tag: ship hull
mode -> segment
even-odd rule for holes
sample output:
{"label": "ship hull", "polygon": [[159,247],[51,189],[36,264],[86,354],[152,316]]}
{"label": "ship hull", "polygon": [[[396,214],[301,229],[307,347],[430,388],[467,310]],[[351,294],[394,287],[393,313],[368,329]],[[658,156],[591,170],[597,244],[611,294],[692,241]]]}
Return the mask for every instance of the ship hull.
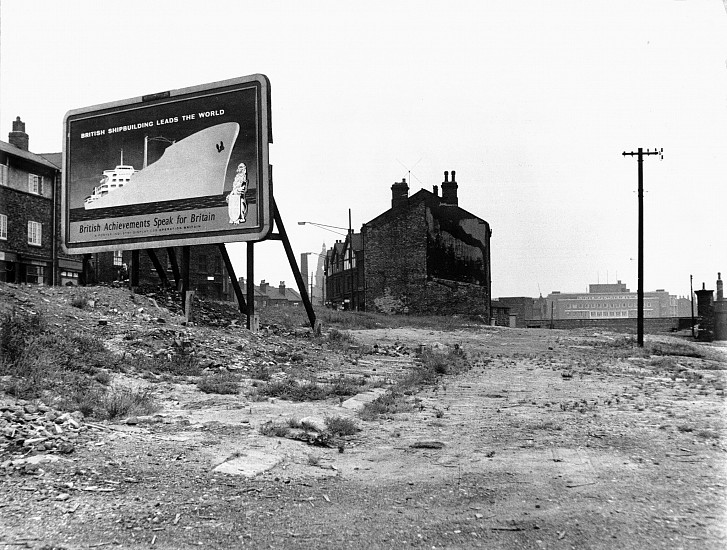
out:
{"label": "ship hull", "polygon": [[232,151],[239,132],[239,123],[230,122],[213,126],[195,133],[169,146],[156,162],[133,174],[127,184],[106,195],[86,204],[86,210],[192,198],[224,194],[225,176]]}

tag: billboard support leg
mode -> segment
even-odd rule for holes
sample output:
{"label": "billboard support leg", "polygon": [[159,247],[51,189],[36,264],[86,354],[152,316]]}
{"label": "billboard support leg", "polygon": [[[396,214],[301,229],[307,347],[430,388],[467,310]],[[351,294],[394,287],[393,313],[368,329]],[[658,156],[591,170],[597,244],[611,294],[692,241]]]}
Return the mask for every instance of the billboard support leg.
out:
{"label": "billboard support leg", "polygon": [[175,282],[175,288],[180,291],[181,278],[175,250],[173,247],[167,247],[167,253],[171,266]]}
{"label": "billboard support leg", "polygon": [[[82,261],[82,269],[81,276],[79,282],[79,286],[86,286],[90,284],[91,276],[90,277],[91,265],[91,259],[92,255],[89,253],[85,253],[87,254],[83,254]],[[19,275],[20,271],[19,268],[15,270]],[[15,282],[19,282],[19,276]]]}
{"label": "billboard support leg", "polygon": [[218,247],[222,257],[238,302],[238,307],[241,313],[247,315],[247,305],[233,267],[224,243],[218,243]]}
{"label": "billboard support leg", "polygon": [[182,249],[181,272],[181,290],[182,307],[185,308],[186,293],[190,288],[190,246],[183,246]]}
{"label": "billboard support leg", "polygon": [[249,331],[253,329],[254,308],[255,310],[254,301],[254,242],[247,242],[247,266],[246,264],[247,271],[247,322],[246,326]]}
{"label": "billboard support leg", "polygon": [[311,327],[315,332],[316,328],[316,317],[310,300],[308,295],[306,282],[303,279],[288,237],[282,222],[281,217],[273,197],[272,200],[274,220],[283,245],[300,294],[307,313]]}
{"label": "billboard support leg", "polygon": [[158,257],[153,249],[146,249],[146,251],[155,268],[160,279],[163,287],[166,288],[170,285],[165,271]]}
{"label": "billboard support leg", "polygon": [[140,252],[137,248],[137,250],[132,250],[132,255],[130,275],[130,288],[139,287],[139,264]]}

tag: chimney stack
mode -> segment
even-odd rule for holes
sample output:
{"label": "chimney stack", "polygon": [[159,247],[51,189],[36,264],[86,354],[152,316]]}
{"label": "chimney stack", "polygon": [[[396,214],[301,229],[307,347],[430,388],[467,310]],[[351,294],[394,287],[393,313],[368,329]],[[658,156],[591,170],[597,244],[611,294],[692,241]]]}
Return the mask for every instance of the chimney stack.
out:
{"label": "chimney stack", "polygon": [[723,282],[721,278],[721,272],[718,272],[718,277],[716,283],[717,301],[721,301],[724,299],[723,286]]}
{"label": "chimney stack", "polygon": [[9,143],[17,147],[22,150],[27,151],[29,150],[29,137],[25,130],[25,123],[21,121],[19,115],[12,124],[12,130],[9,134]]}
{"label": "chimney stack", "polygon": [[286,291],[285,281],[280,281],[279,286],[279,291],[281,295],[285,296],[285,289]]}
{"label": "chimney stack", "polygon": [[264,280],[261,280],[260,285],[260,289],[261,293],[266,294],[267,294],[268,283]]}
{"label": "chimney stack", "polygon": [[455,177],[456,175],[455,171],[452,171],[452,178],[450,182],[448,178],[448,173],[446,170],[444,173],[444,181],[442,184],[442,194],[441,203],[446,204],[457,206],[458,204],[457,189],[457,185]]}
{"label": "chimney stack", "polygon": [[402,178],[402,182],[396,182],[391,186],[392,196],[392,208],[395,208],[399,206],[408,204],[409,188],[405,178]]}
{"label": "chimney stack", "polygon": [[435,196],[439,196],[439,187],[437,185],[433,185],[433,193]]}

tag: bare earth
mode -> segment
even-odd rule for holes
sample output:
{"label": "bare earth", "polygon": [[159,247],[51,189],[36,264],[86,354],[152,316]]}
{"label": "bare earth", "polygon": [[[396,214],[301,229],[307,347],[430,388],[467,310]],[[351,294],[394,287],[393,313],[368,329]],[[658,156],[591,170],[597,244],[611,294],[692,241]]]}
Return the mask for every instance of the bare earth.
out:
{"label": "bare earth", "polygon": [[[6,285],[0,287],[0,305],[48,314],[56,322],[95,332],[120,354],[143,340],[160,349],[179,337],[192,338],[213,369],[223,366],[242,375],[260,362],[281,369],[306,367],[320,380],[343,373],[389,384],[414,366],[418,348],[462,349],[474,360],[473,368],[411,396],[415,410],[366,422],[338,399],[304,403],[251,399],[252,380],[247,380],[237,396],[200,393],[193,381],[130,374],[114,374],[114,384],[149,386],[163,407],[159,414],[139,418],[137,423],[86,419],[72,454],[37,453],[40,469],[30,474],[10,465],[0,469],[0,548],[360,548],[496,548],[721,549],[727,547],[727,455],[724,388],[727,348],[707,344],[712,358],[672,357],[677,371],[659,368],[663,357],[630,356],[612,345],[621,335],[590,331],[523,330],[480,326],[451,332],[426,329],[379,329],[350,331],[361,350],[334,350],[302,328],[290,331],[265,329],[255,335],[237,327],[182,326],[183,319],[151,301],[122,289],[97,289],[92,310],[70,307],[72,290]],[[308,417],[344,416],[354,419],[362,430],[340,447],[317,447],[286,438],[263,436],[258,430],[265,422]],[[671,336],[647,337],[647,341],[683,342]],[[0,463],[18,457],[0,455]]]}

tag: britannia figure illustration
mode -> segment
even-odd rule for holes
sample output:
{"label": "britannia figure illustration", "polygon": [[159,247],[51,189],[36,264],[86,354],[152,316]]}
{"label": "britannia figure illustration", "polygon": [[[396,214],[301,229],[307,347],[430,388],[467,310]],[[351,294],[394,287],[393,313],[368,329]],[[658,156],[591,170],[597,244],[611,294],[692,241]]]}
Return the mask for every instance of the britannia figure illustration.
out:
{"label": "britannia figure illustration", "polygon": [[237,168],[231,192],[227,195],[226,200],[228,207],[229,223],[237,225],[245,222],[248,207],[246,199],[247,179],[247,172],[245,163],[240,163]]}

